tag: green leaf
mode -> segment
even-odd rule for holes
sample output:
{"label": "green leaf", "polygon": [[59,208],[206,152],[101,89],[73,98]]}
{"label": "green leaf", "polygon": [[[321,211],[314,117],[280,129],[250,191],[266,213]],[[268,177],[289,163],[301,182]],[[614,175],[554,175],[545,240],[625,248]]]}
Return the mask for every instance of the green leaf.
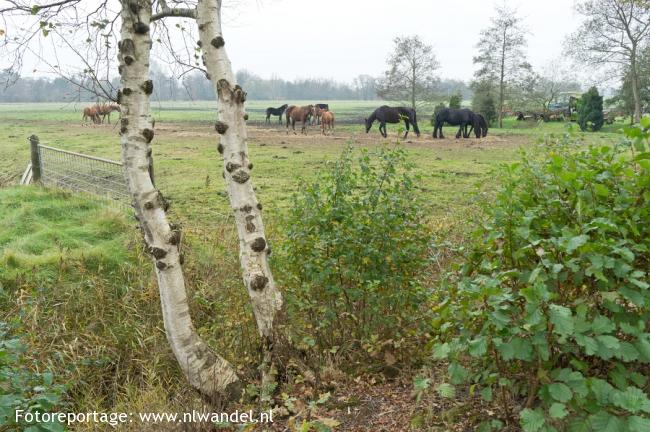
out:
{"label": "green leaf", "polygon": [[622,420],[617,417],[612,415],[605,411],[599,411],[599,412],[589,417],[591,425],[593,431],[604,432],[622,432],[624,424]]}
{"label": "green leaf", "polygon": [[554,325],[553,331],[559,335],[564,336],[572,334],[574,330],[574,324],[570,308],[554,304],[550,304],[549,307],[550,322]]}
{"label": "green leaf", "polygon": [[552,418],[557,419],[561,419],[567,416],[568,412],[566,411],[566,407],[564,404],[560,403],[553,403],[549,409],[549,414]]}
{"label": "green leaf", "polygon": [[544,415],[539,409],[533,410],[526,408],[520,412],[520,421],[522,428],[523,432],[536,432],[540,431],[545,424],[545,419]]}
{"label": "green leaf", "polygon": [[511,360],[516,359],[528,361],[532,359],[532,345],[529,340],[518,337],[513,337],[512,340],[506,343],[503,343],[498,346],[498,350],[504,360]]}
{"label": "green leaf", "polygon": [[480,392],[481,397],[486,401],[490,402],[493,398],[492,389],[491,387],[484,387]]}
{"label": "green leaf", "polygon": [[637,416],[632,416],[628,418],[627,424],[629,432],[650,432],[650,419]]}
{"label": "green leaf", "polygon": [[454,398],[456,393],[455,391],[455,387],[452,385],[448,383],[442,383],[436,387],[436,391],[440,394],[441,397],[446,398]]}
{"label": "green leaf", "polygon": [[557,401],[562,402],[568,402],[572,397],[572,392],[570,388],[566,384],[562,383],[553,383],[548,386],[548,390],[550,395]]}
{"label": "green leaf", "polygon": [[474,357],[479,357],[484,355],[487,351],[487,339],[484,337],[479,337],[474,339],[469,342],[469,354]]}
{"label": "green leaf", "polygon": [[448,372],[450,379],[453,384],[460,384],[466,381],[468,375],[468,370],[458,363],[453,362],[449,364],[448,368]]}
{"label": "green leaf", "polygon": [[[624,391],[615,391],[611,398],[612,403],[620,408],[632,413],[636,413],[642,410],[647,406],[650,406],[650,400],[648,400],[647,395],[641,390],[635,387],[630,386]],[[647,411],[650,412],[650,407]]]}
{"label": "green leaf", "polygon": [[589,236],[582,234],[571,238],[567,244],[566,249],[568,253],[571,253],[578,248],[583,245],[586,244],[589,239]]}
{"label": "green leaf", "polygon": [[593,321],[591,325],[591,328],[594,333],[598,335],[599,334],[609,333],[615,329],[615,325],[611,321],[610,319],[602,315],[598,315]]}
{"label": "green leaf", "polygon": [[451,350],[449,343],[446,342],[442,344],[438,344],[434,345],[433,350],[433,358],[437,360],[445,359],[449,357],[448,356]]}

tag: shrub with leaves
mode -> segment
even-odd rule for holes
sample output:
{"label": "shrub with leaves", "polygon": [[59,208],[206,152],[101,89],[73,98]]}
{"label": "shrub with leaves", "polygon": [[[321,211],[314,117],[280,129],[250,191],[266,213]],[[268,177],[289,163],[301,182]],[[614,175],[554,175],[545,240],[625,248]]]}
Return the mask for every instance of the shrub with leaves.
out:
{"label": "shrub with leaves", "polygon": [[404,150],[400,148],[385,148],[373,153],[361,149],[357,157],[352,147],[348,147],[338,160],[328,163],[316,180],[294,196],[286,225],[286,240],[279,252],[288,308],[293,327],[299,329],[299,337],[306,345],[321,350],[343,350],[363,346],[369,351],[385,343],[398,344],[422,325],[422,305],[428,296],[418,279],[427,262],[427,254],[430,237],[417,197],[417,177],[412,175],[410,165],[406,163]]}
{"label": "shrub with leaves", "polygon": [[545,144],[538,153],[525,154],[521,161],[503,169],[502,184],[463,266],[448,277],[438,293],[440,302],[434,324],[441,337],[433,347],[434,359],[448,359],[448,384],[465,387],[500,407],[497,418],[483,424],[484,431],[505,423],[513,427],[517,422],[525,432],[550,431],[650,431],[650,403],[647,378],[650,371],[650,286],[647,279],[650,266],[650,156],[647,133],[637,128],[626,131],[627,138],[617,145],[583,147],[569,137]]}
{"label": "shrub with leaves", "polygon": [[462,95],[459,91],[458,93],[451,95],[449,101],[449,108],[454,109],[459,109],[461,108],[462,100]]}
{"label": "shrub with leaves", "polygon": [[66,430],[61,423],[53,423],[27,424],[23,421],[16,422],[16,410],[21,410],[27,413],[37,413],[52,412],[61,407],[63,394],[65,390],[63,386],[53,383],[53,375],[49,372],[36,373],[30,370],[23,362],[22,352],[26,349],[18,338],[11,337],[8,325],[0,321],[0,430],[18,430],[29,432],[49,431],[53,432]]}
{"label": "shrub with leaves", "polygon": [[578,104],[578,117],[577,121],[582,131],[597,131],[601,129],[604,123],[603,104],[603,97],[599,95],[598,91],[595,87],[591,87],[587,92],[583,94]]}

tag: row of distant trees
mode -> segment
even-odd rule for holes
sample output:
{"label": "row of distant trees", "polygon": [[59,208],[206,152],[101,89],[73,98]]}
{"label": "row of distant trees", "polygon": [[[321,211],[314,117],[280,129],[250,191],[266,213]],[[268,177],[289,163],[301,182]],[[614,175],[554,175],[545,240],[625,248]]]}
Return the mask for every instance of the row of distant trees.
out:
{"label": "row of distant trees", "polygon": [[[553,61],[541,70],[534,70],[527,60],[525,50],[529,33],[517,11],[504,5],[497,7],[489,25],[481,31],[476,47],[477,53],[473,60],[477,68],[470,86],[473,92],[472,107],[501,128],[504,113],[515,110],[526,111],[531,110],[545,113],[562,92],[576,92],[582,87],[571,70],[564,68],[561,61]],[[583,23],[567,39],[563,52],[587,67],[605,69],[613,76],[620,77],[621,84],[616,96],[607,101],[609,105],[639,121],[641,115],[650,102],[650,2],[615,0],[583,0],[576,5],[577,12],[584,17]],[[440,67],[432,47],[416,36],[395,38],[393,50],[387,60],[387,69],[377,85],[378,94],[384,99],[401,100],[415,108],[419,102],[438,100],[436,70]]]}
{"label": "row of distant trees", "polygon": [[[338,82],[334,80],[314,78],[287,80],[277,77],[263,78],[247,70],[239,70],[237,74],[237,82],[245,88],[251,100],[373,100],[378,99],[378,79],[369,75],[359,75],[350,83]],[[100,84],[106,89],[118,89],[120,80],[116,78],[111,82],[95,82],[80,75],[74,80],[59,77],[52,79],[11,76],[6,72],[0,75],[0,82],[11,82],[11,85],[0,87],[0,102],[50,102],[73,101],[93,101],[101,98],[95,88]],[[154,65],[151,70],[151,76],[154,86],[153,100],[214,100],[215,96],[211,84],[201,72],[186,73],[181,79]],[[462,81],[449,79],[437,81],[435,91],[439,98],[446,99],[449,95],[459,93],[468,101],[472,95],[469,86]]]}

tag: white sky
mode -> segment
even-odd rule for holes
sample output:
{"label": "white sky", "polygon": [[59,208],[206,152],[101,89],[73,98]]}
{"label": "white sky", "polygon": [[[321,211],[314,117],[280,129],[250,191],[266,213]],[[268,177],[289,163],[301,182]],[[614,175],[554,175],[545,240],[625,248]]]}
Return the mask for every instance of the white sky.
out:
{"label": "white sky", "polygon": [[[480,31],[488,25],[497,2],[480,0],[335,0],[249,0],[239,8],[238,13],[225,21],[224,32],[228,50],[235,69],[247,69],[266,78],[274,74],[286,79],[301,77],[321,77],[349,81],[359,74],[380,75],[385,68],[385,62],[395,36],[417,34],[427,43],[432,44],[441,66],[439,73],[441,77],[470,80],[475,69],[472,60]],[[581,17],[574,12],[574,0],[547,0],[543,1],[507,0],[509,6],[516,7],[529,31],[527,52],[529,61],[538,71],[551,60],[561,57],[564,39],[577,27]]]}
{"label": "white sky", "polygon": [[[475,54],[480,31],[488,26],[496,5],[504,2],[512,8],[516,8],[528,32],[527,58],[539,73],[553,60],[565,62],[563,70],[572,60],[562,58],[563,42],[578,26],[582,18],[574,10],[575,0],[404,0],[400,1],[390,0],[224,0],[224,34],[227,49],[235,70],[246,69],[265,78],[275,76],[290,80],[297,78],[332,78],[339,81],[351,82],[353,78],[361,74],[380,76],[386,67],[386,60],[396,36],[418,35],[427,43],[432,44],[441,67],[438,72],[439,77],[469,81],[476,70],[471,60]],[[38,76],[48,69],[29,55],[22,73],[28,76],[34,71]],[[585,82],[595,82],[607,76],[594,76],[594,71],[579,68],[568,68]],[[73,55],[60,54],[61,68],[80,62]],[[51,48],[44,44],[40,49],[43,56],[50,57]],[[98,0],[86,0],[83,4],[89,7]]]}

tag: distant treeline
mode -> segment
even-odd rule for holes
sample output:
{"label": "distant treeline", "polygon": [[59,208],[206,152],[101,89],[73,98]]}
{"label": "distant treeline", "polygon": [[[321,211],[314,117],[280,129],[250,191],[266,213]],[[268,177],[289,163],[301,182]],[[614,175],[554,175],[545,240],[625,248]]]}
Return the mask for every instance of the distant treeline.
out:
{"label": "distant treeline", "polygon": [[[308,78],[290,81],[275,77],[266,79],[245,70],[240,70],[237,74],[237,81],[247,92],[250,100],[378,100],[376,89],[377,78],[367,75],[359,75],[350,83],[337,82],[331,79]],[[51,102],[74,101],[98,101],[104,99],[92,91],[86,90],[64,78],[44,78],[10,77],[0,72],[0,102]],[[153,100],[214,100],[214,92],[211,84],[201,72],[188,73],[180,79],[164,73],[155,66],[150,73],[154,86]],[[445,99],[452,94],[460,93],[465,100],[471,99],[471,90],[464,82],[456,80],[440,80],[438,88],[440,96]],[[109,82],[100,83],[101,87],[114,95],[119,85],[119,79],[115,78]],[[98,92],[98,86],[82,78],[74,78],[75,82],[83,82],[85,86]]]}

